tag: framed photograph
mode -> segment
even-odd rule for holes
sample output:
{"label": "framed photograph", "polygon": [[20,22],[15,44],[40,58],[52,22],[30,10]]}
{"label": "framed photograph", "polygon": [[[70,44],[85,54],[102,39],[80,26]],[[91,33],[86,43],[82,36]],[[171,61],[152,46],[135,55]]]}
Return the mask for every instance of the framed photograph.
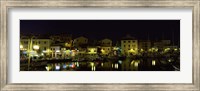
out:
{"label": "framed photograph", "polygon": [[132,0],[99,0],[95,1],[91,0],[87,1],[78,0],[74,1],[68,0],[35,0],[31,1],[9,0],[1,0],[0,4],[1,9],[0,17],[1,23],[0,27],[1,31],[0,44],[1,53],[0,57],[1,73],[1,91],[18,90],[53,90],[59,90],[63,91],[70,90],[150,90],[175,90],[200,91],[199,74],[199,49],[199,8],[200,2],[197,0],[176,0],[172,1],[166,0],[150,0],[144,1]]}

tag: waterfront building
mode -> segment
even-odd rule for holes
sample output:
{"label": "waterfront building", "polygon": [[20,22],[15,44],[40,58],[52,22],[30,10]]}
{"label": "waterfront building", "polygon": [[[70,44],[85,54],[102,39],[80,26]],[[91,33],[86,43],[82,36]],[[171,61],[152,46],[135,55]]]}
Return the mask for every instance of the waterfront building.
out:
{"label": "waterfront building", "polygon": [[88,38],[81,36],[82,37],[75,38],[73,41],[73,46],[77,47],[88,43]]}
{"label": "waterfront building", "polygon": [[139,40],[138,47],[138,48],[141,52],[144,51],[148,51],[149,48],[150,50],[151,46],[151,41],[149,40]]}
{"label": "waterfront building", "polygon": [[100,43],[101,47],[101,53],[104,55],[108,55],[112,50],[112,40],[108,39],[104,39],[100,41],[101,45]]}
{"label": "waterfront building", "polygon": [[122,52],[121,50],[122,54],[127,55],[136,55],[138,52],[138,40],[137,40],[133,37],[132,37],[129,35],[127,35],[127,36],[121,39],[121,46]]}

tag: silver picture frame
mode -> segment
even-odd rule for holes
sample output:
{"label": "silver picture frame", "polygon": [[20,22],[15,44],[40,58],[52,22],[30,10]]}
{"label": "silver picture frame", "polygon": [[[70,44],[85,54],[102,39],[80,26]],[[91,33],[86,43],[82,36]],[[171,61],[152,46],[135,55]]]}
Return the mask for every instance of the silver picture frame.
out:
{"label": "silver picture frame", "polygon": [[[84,0],[29,0],[0,0],[0,40],[0,82],[1,80],[0,86],[0,90],[3,91],[9,91],[13,90],[24,91],[43,91],[50,90],[55,91],[60,90],[58,91],[77,90],[139,90],[144,91],[148,90],[152,91],[156,90],[157,91],[163,90],[168,91],[180,90],[178,91],[200,91],[200,78],[199,80],[200,74],[200,65],[199,67],[200,61],[199,54],[200,48],[200,44],[199,46],[200,41],[199,38],[200,38],[199,34],[200,34],[199,30],[200,24],[199,18],[200,14],[199,15],[200,9],[200,1],[198,0]],[[93,83],[95,84],[88,83],[78,84],[72,83],[74,84],[66,83],[53,84],[49,83],[40,83],[36,84],[32,83],[27,84],[23,83],[16,84],[12,83],[8,83],[8,64],[9,54],[8,50],[9,46],[8,39],[8,10],[11,8],[63,8],[74,7],[85,8],[89,7],[108,8],[116,8],[114,7],[123,8],[136,8],[140,7],[147,8],[192,8],[192,18],[193,16],[192,27],[193,27],[192,32],[193,36],[192,37],[192,62],[193,66],[192,78],[192,82],[191,84],[185,83],[161,83],[139,83],[141,84],[133,83],[122,83],[118,84],[112,83],[113,84],[105,83]]]}

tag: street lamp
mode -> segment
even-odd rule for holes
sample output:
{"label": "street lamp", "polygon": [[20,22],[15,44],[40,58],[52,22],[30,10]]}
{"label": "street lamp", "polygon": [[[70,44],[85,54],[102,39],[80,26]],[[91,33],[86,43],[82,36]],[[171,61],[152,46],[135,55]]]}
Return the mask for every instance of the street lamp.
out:
{"label": "street lamp", "polygon": [[33,49],[38,50],[39,48],[39,46],[38,45],[34,45],[33,48]]}

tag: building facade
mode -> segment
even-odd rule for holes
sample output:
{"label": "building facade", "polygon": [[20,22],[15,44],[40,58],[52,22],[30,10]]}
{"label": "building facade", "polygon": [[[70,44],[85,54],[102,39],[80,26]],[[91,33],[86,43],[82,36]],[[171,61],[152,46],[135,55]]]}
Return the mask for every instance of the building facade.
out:
{"label": "building facade", "polygon": [[112,40],[108,39],[104,39],[100,41],[101,45],[101,53],[104,55],[108,55],[112,50]]}
{"label": "building facade", "polygon": [[[50,44],[51,46],[52,42],[50,39],[31,39],[33,40],[29,39],[20,39],[20,45],[23,47],[20,47],[24,50],[28,50],[31,45],[31,40],[32,42],[32,47],[36,46],[35,45],[39,46],[39,50],[42,51],[47,51],[45,50],[50,49]],[[34,49],[33,47],[32,49]]]}
{"label": "building facade", "polygon": [[130,36],[128,36],[124,38],[121,40],[121,49],[122,49],[121,53],[125,55],[136,55],[138,52],[138,40],[137,40],[134,38]]}
{"label": "building facade", "polygon": [[73,46],[77,47],[83,45],[83,44],[87,44],[88,43],[88,39],[82,36],[81,37],[75,38],[73,41]]}
{"label": "building facade", "polygon": [[138,45],[138,49],[142,51],[148,51],[151,47],[151,41],[147,40],[140,40],[142,41],[137,41],[139,42]]}

